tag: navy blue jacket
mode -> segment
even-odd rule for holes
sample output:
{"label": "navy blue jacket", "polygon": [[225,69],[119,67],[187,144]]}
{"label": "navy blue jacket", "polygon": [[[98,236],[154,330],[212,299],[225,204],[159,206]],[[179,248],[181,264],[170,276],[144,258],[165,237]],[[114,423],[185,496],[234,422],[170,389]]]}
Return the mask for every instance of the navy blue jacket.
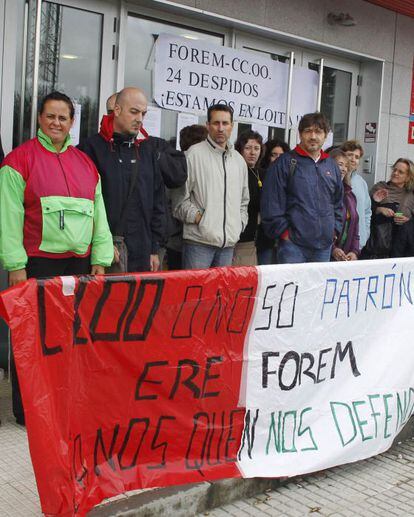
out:
{"label": "navy blue jacket", "polygon": [[[128,271],[147,271],[150,267],[150,254],[157,253],[166,235],[165,193],[165,184],[171,188],[181,186],[187,179],[186,163],[184,154],[172,148],[162,139],[151,137],[131,142],[129,137],[113,133],[113,116],[103,116],[100,133],[92,136],[79,146],[94,162],[101,176],[102,190],[109,225],[112,235],[124,235],[128,251]],[[124,228],[119,228],[123,209],[128,195],[133,163],[138,158],[138,174],[134,190],[128,203]]]}
{"label": "navy blue jacket", "polygon": [[[261,199],[261,213],[262,223],[265,233],[271,238],[278,238],[288,229],[289,239],[296,244],[313,249],[323,249],[332,245],[335,235],[339,234],[342,228],[343,186],[340,171],[335,161],[322,151],[320,160],[316,162],[306,153],[298,145],[294,151],[285,153],[276,160],[267,171]],[[289,178],[290,164],[293,157],[297,160],[294,174]]]}

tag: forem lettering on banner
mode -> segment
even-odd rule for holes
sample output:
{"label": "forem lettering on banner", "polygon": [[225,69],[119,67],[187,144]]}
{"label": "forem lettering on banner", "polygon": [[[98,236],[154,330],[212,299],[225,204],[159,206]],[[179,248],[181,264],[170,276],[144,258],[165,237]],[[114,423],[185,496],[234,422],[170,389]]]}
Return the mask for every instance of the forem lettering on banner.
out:
{"label": "forem lettering on banner", "polygon": [[[289,68],[287,64],[272,60],[251,52],[226,48],[202,41],[196,41],[161,33],[156,41],[154,75],[154,100],[162,107],[173,110],[200,114],[206,112],[209,106],[216,103],[223,103],[233,107],[235,120],[256,122],[277,127],[286,127],[286,108]],[[288,123],[297,125],[299,119],[304,113],[314,111],[316,106],[317,87],[318,83],[317,73],[309,69],[295,68],[294,73],[292,90],[295,94],[292,103],[292,114]]]}
{"label": "forem lettering on banner", "polygon": [[69,291],[63,278],[28,281],[0,294],[0,313],[9,322],[25,410],[29,444],[43,512],[51,516],[83,515],[103,499],[134,489],[243,476],[273,477],[298,475],[369,457],[387,449],[414,412],[414,357],[411,324],[414,312],[411,281],[414,259],[238,268],[75,278]]}
{"label": "forem lettering on banner", "polygon": [[238,465],[244,476],[292,476],[326,468],[341,463],[358,460],[386,450],[412,414],[414,406],[414,353],[409,322],[414,315],[412,276],[414,260],[388,260],[342,264],[297,265],[259,269],[260,286],[245,349],[244,376],[240,404],[246,407],[245,426],[238,455]]}

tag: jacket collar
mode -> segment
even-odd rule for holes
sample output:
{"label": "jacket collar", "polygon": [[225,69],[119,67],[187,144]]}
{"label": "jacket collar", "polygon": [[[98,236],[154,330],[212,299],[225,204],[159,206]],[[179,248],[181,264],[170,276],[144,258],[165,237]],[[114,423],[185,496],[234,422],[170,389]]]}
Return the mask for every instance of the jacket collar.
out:
{"label": "jacket collar", "polygon": [[[295,152],[301,156],[310,157],[312,160],[313,158],[299,145],[297,145],[294,150]],[[330,156],[326,152],[321,149],[319,161],[327,158]]]}
{"label": "jacket collar", "polygon": [[[112,114],[103,116],[101,122],[99,134],[107,141],[113,143],[114,127],[113,123],[114,119],[114,114]],[[139,145],[143,141],[149,138],[148,134],[144,128],[141,128],[139,133],[136,137],[134,141],[134,145]]]}
{"label": "jacket collar", "polygon": [[227,141],[226,148],[224,149],[220,146],[218,146],[216,142],[214,142],[208,134],[206,140],[209,148],[214,152],[221,154],[223,154],[227,152],[231,153],[234,147],[229,140],[228,143]]}
{"label": "jacket collar", "polygon": [[71,145],[71,139],[69,134],[68,134],[60,151],[60,152],[57,151],[52,142],[52,141],[49,136],[48,136],[39,128],[37,132],[37,137],[40,144],[47,150],[56,154],[60,154],[66,151],[69,145]]}

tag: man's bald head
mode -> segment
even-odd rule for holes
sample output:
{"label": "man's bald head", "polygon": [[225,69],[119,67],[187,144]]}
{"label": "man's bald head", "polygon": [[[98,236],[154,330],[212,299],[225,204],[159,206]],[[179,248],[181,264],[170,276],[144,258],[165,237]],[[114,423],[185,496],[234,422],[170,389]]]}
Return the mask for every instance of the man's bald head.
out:
{"label": "man's bald head", "polygon": [[115,93],[114,93],[107,99],[106,104],[106,110],[108,115],[111,115],[109,114],[113,113],[116,101],[117,95],[119,94]]}
{"label": "man's bald head", "polygon": [[133,87],[127,87],[118,92],[116,99],[116,103],[122,106],[127,102],[135,101],[136,102],[143,102],[147,105],[147,99],[145,94],[143,90],[139,88]]}
{"label": "man's bald head", "polygon": [[120,133],[137,136],[141,127],[143,119],[147,111],[147,99],[145,93],[140,88],[128,87],[121,90],[117,95],[114,110],[114,131]]}

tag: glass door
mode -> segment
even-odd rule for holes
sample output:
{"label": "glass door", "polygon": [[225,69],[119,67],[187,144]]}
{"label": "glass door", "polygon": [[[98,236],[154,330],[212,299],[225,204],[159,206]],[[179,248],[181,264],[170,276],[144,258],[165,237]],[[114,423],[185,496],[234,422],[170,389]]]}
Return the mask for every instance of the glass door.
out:
{"label": "glass door", "polygon": [[[251,34],[236,32],[236,47],[266,55],[273,60],[289,63],[290,52],[294,51],[294,65],[300,67],[306,67],[319,73],[321,60],[323,58],[324,68],[323,66],[320,111],[329,119],[333,132],[333,145],[338,145],[348,138],[353,137],[356,131],[357,102],[359,63],[329,54],[325,55],[313,52],[306,48],[288,44],[266,38],[257,37]],[[280,128],[268,127],[269,138],[277,137],[283,139],[284,129]],[[289,133],[289,143],[294,144],[297,136],[295,127]]]}
{"label": "glass door", "polygon": [[[115,71],[116,65],[112,48],[114,28],[115,7],[96,1],[51,1],[41,0],[40,5],[41,9],[40,28],[35,24],[39,6],[39,0],[16,1],[17,19],[21,26],[21,38],[17,38],[13,128],[13,148],[33,136],[34,116],[32,108],[33,92],[37,85],[36,107],[40,98],[53,91],[58,90],[68,95],[75,103],[78,120],[75,140],[85,138],[97,131],[99,123],[100,108],[106,99],[105,93],[111,94],[115,88]],[[102,92],[101,84],[109,85],[109,91]],[[36,53],[36,43],[41,47]]]}
{"label": "glass door", "polygon": [[322,91],[321,94],[321,106],[320,110],[328,119],[331,125],[333,136],[332,146],[339,145],[349,138],[354,138],[356,131],[356,122],[358,85],[359,63],[350,61],[343,59],[330,56],[317,55],[305,52],[303,56],[304,65],[319,72],[321,58],[323,58]]}

